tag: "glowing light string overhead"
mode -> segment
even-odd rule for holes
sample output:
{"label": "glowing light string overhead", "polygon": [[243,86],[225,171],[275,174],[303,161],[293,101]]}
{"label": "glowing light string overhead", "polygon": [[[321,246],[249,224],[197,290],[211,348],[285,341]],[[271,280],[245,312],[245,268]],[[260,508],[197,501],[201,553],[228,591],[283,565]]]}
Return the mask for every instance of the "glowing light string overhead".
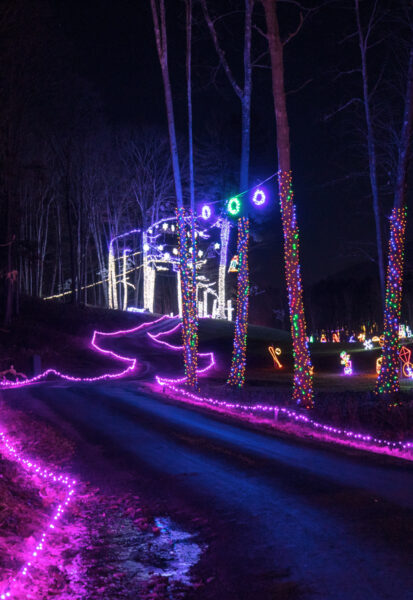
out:
{"label": "glowing light string overhead", "polygon": [[399,326],[401,315],[401,308],[403,279],[404,245],[407,211],[405,207],[393,209],[391,217],[390,239],[389,244],[389,260],[387,273],[384,319],[384,343],[382,349],[382,361],[376,384],[375,392],[380,395],[393,394],[399,392],[400,386],[398,373],[399,361]]}
{"label": "glowing light string overhead", "polygon": [[279,191],[284,237],[284,245],[286,280],[288,293],[294,363],[294,377],[293,400],[300,405],[310,409],[313,405],[313,386],[311,370],[311,363],[306,334],[306,327],[302,294],[302,289],[299,258],[299,232],[296,217],[295,206],[293,202],[293,196],[291,172],[279,171]]}
{"label": "glowing light string overhead", "polygon": [[248,323],[249,283],[248,251],[249,229],[249,218],[244,216],[238,220],[238,234],[237,251],[239,258],[239,268],[237,282],[237,299],[232,357],[230,372],[228,379],[228,385],[242,387],[245,381],[246,359],[247,331]]}

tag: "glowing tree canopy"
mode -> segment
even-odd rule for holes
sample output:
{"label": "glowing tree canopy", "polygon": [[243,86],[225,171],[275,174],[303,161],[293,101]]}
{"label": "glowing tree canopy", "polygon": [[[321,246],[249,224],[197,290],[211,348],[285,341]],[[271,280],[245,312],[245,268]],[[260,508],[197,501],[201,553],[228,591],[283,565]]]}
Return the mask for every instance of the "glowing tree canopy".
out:
{"label": "glowing tree canopy", "polygon": [[401,314],[401,309],[403,278],[404,245],[407,209],[404,207],[399,209],[395,208],[392,210],[389,249],[389,259],[387,273],[384,320],[384,340],[381,367],[378,375],[375,392],[379,394],[394,394],[400,390],[398,370],[399,364],[399,325]]}

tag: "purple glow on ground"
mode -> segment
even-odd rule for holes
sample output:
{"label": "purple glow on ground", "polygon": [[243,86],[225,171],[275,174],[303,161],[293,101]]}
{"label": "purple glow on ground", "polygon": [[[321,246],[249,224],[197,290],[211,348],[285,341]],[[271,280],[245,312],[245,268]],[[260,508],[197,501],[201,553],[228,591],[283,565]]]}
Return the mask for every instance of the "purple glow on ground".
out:
{"label": "purple glow on ground", "polygon": [[15,447],[5,433],[1,430],[0,435],[1,453],[9,460],[19,464],[29,475],[40,477],[50,483],[60,485],[66,490],[66,494],[63,500],[58,505],[53,513],[34,550],[18,572],[7,584],[6,588],[0,592],[0,599],[17,598],[14,591],[17,586],[27,575],[30,569],[38,563],[47,538],[51,530],[55,529],[56,522],[60,520],[73,496],[76,482],[68,476],[61,474],[59,475],[29,458],[24,457]]}

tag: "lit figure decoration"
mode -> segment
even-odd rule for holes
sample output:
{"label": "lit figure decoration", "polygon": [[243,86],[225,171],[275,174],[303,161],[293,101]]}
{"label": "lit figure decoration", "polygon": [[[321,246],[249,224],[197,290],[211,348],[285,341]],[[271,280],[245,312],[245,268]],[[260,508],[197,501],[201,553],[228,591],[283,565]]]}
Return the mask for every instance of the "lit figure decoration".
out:
{"label": "lit figure decoration", "polygon": [[196,287],[194,283],[193,271],[195,263],[196,248],[192,248],[193,259],[191,256],[188,238],[186,234],[185,211],[182,206],[176,209],[177,220],[179,255],[179,267],[181,276],[182,302],[182,330],[183,350],[185,373],[188,385],[193,388],[197,388],[198,330],[198,320],[196,308]]}
{"label": "lit figure decoration", "polygon": [[281,355],[281,350],[278,346],[276,348],[272,345],[268,347],[268,350],[273,360],[275,369],[281,369],[282,365],[278,357],[279,356]]}
{"label": "lit figure decoration", "polygon": [[381,368],[383,357],[381,356],[376,359],[376,373],[379,374]]}
{"label": "lit figure decoration", "polygon": [[411,357],[411,350],[404,346],[402,346],[399,353],[399,357],[402,364],[402,372],[405,377],[409,378],[413,378],[413,365],[410,361]]}
{"label": "lit figure decoration", "polygon": [[332,335],[332,339],[333,343],[340,343],[340,333],[338,332],[334,332]]}
{"label": "lit figure decoration", "polygon": [[358,342],[364,343],[364,342],[366,338],[365,333],[361,332],[357,337],[357,339],[360,341]]}
{"label": "lit figure decoration", "polygon": [[241,202],[237,197],[233,197],[228,201],[227,208],[229,214],[234,217],[238,216],[241,210]]}
{"label": "lit figure decoration", "polygon": [[355,339],[354,335],[351,335],[350,340],[349,338],[349,343],[355,343]]}
{"label": "lit figure decoration", "polygon": [[350,355],[344,351],[343,350],[340,354],[341,364],[344,365],[344,375],[352,375],[353,373],[352,366],[352,362],[350,359]]}
{"label": "lit figure decoration", "polygon": [[235,330],[234,334],[232,358],[228,384],[232,386],[242,387],[245,381],[246,357],[247,331],[249,291],[248,251],[249,229],[249,219],[246,217],[241,217],[238,222],[238,235],[237,250],[239,258],[239,269],[237,281],[237,298],[235,320]]}
{"label": "lit figure decoration", "polygon": [[325,343],[327,342],[326,335],[324,334],[322,334],[320,338],[320,343]]}
{"label": "lit figure decoration", "polygon": [[208,204],[204,204],[206,205],[203,205],[201,211],[201,215],[204,220],[209,220],[212,214],[211,208]]}
{"label": "lit figure decoration", "polygon": [[373,344],[372,340],[368,339],[366,339],[363,343],[365,350],[369,350],[373,349]]}
{"label": "lit figure decoration", "polygon": [[297,223],[295,207],[293,201],[293,196],[291,172],[287,171],[278,171],[279,191],[284,238],[284,246],[286,281],[288,293],[294,363],[294,379],[293,400],[302,407],[313,408],[313,384],[311,372],[311,360],[306,335],[306,327],[302,294],[302,288],[299,259],[299,231]]}
{"label": "lit figure decoration", "polygon": [[403,277],[404,243],[406,223],[406,207],[400,209],[394,208],[392,212],[391,219],[389,250],[389,259],[387,273],[384,319],[384,332],[383,361],[377,379],[375,392],[380,395],[397,393],[400,389],[398,372],[399,350],[399,326],[401,311]]}
{"label": "lit figure decoration", "polygon": [[253,195],[252,201],[255,206],[261,206],[265,204],[266,200],[266,196],[265,192],[261,189],[257,188],[259,189],[256,189]]}
{"label": "lit figure decoration", "polygon": [[232,273],[240,271],[239,270],[239,257],[237,253],[236,255],[234,255],[230,262],[228,273]]}

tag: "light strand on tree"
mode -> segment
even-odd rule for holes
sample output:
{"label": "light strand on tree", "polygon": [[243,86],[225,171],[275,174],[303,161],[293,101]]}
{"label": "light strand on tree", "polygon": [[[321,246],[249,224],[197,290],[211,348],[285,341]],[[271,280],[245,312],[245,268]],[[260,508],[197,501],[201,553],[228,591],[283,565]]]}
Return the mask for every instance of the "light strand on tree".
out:
{"label": "light strand on tree", "polygon": [[299,258],[299,233],[293,200],[292,181],[291,172],[279,171],[279,191],[284,237],[284,246],[286,281],[288,293],[294,363],[294,379],[293,400],[298,404],[307,408],[313,407],[313,386],[311,370],[311,363],[306,334],[306,327],[302,294],[302,289]]}
{"label": "light strand on tree", "polygon": [[183,207],[176,208],[178,236],[179,256],[179,265],[181,276],[182,302],[182,321],[183,325],[182,330],[184,367],[188,385],[193,388],[197,388],[197,365],[198,343],[198,321],[196,305],[196,290],[194,284],[194,279],[192,269],[195,268],[196,256],[196,248],[192,248],[192,256],[191,254],[185,224],[185,211]]}
{"label": "light strand on tree", "polygon": [[375,393],[381,395],[394,394],[400,391],[399,374],[399,326],[401,315],[401,310],[403,279],[404,245],[407,211],[405,207],[393,209],[391,217],[388,263],[387,273],[384,318],[384,341],[382,352],[383,359],[377,379]]}
{"label": "light strand on tree", "polygon": [[232,357],[230,372],[227,383],[232,386],[242,387],[245,381],[248,314],[249,292],[248,242],[249,240],[249,218],[244,216],[238,220],[238,233],[237,250],[239,258],[239,268],[237,282],[237,298],[234,335]]}

